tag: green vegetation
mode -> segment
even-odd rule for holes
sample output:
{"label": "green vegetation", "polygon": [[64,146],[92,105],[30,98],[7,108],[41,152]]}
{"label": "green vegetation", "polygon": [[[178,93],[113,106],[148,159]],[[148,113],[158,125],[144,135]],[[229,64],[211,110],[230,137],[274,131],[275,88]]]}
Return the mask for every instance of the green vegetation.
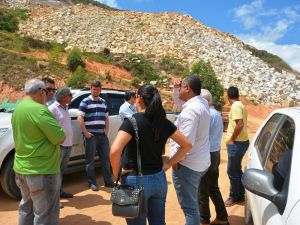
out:
{"label": "green vegetation", "polygon": [[18,30],[19,20],[24,20],[28,18],[28,11],[23,9],[10,9],[8,10],[0,9],[0,30],[4,30],[10,32],[15,32]]}
{"label": "green vegetation", "polygon": [[159,69],[164,71],[170,74],[176,75],[180,75],[186,71],[186,69],[182,64],[178,62],[178,60],[167,58],[163,59],[162,60],[159,64]]}
{"label": "green vegetation", "polygon": [[64,51],[63,47],[59,44],[53,44],[49,52],[48,53],[48,58],[50,63],[60,63],[62,59],[63,55],[62,55]]}
{"label": "green vegetation", "polygon": [[75,88],[84,88],[87,83],[89,82],[90,78],[90,76],[85,70],[82,66],[78,66],[75,72],[68,78],[67,82],[67,86]]}
{"label": "green vegetation", "polygon": [[106,56],[102,53],[97,53],[85,52],[85,51],[81,54],[86,57],[90,60],[98,62],[103,64],[107,64],[111,63],[112,57],[110,56]]}
{"label": "green vegetation", "polygon": [[77,69],[78,66],[80,66],[84,68],[85,68],[85,64],[83,60],[82,59],[82,54],[80,50],[81,49],[75,48],[68,54],[67,60],[67,64],[69,69],[73,72]]}
{"label": "green vegetation", "polygon": [[293,72],[293,70],[284,60],[279,57],[268,52],[264,50],[259,50],[249,45],[244,44],[244,49],[251,51],[253,55],[261,59],[262,60],[270,66],[280,70],[284,70],[286,71]]}
{"label": "green vegetation", "polygon": [[[224,96],[224,89],[220,82],[219,82],[215,73],[210,63],[207,63],[202,60],[197,61],[199,62],[194,63],[191,70],[189,74],[192,74],[197,75],[200,77],[202,84],[202,88],[208,89],[211,93],[213,97],[213,103],[218,109],[224,105],[223,94]],[[185,77],[187,74],[182,75]]]}

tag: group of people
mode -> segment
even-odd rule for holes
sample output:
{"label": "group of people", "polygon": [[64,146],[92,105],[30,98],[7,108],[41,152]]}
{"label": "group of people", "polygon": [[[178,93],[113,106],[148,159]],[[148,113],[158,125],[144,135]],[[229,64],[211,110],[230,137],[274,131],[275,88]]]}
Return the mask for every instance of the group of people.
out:
{"label": "group of people", "polygon": [[[85,151],[86,169],[88,184],[91,190],[99,191],[96,180],[94,156],[98,154],[101,161],[104,185],[110,188],[115,185],[111,175],[117,176],[121,165],[122,168],[122,182],[139,187],[143,184],[147,201],[147,214],[134,219],[126,219],[127,224],[146,224],[147,219],[149,224],[165,224],[165,207],[167,192],[167,182],[165,172],[172,167],[172,177],[178,200],[185,216],[186,225],[229,224],[228,215],[225,207],[244,201],[244,189],[241,183],[242,170],[241,162],[249,143],[246,127],[247,121],[247,111],[239,99],[239,93],[237,87],[230,87],[227,91],[228,98],[231,105],[226,141],[228,154],[228,166],[227,171],[230,181],[230,194],[228,199],[224,202],[218,186],[220,155],[220,148],[223,131],[223,125],[221,115],[212,105],[212,95],[207,89],[201,89],[201,82],[198,76],[190,75],[183,79],[174,80],[174,91],[173,95],[175,103],[183,108],[174,124],[167,119],[160,95],[156,87],[148,84],[142,86],[136,91],[127,91],[124,96],[125,102],[120,108],[120,116],[123,121],[110,148],[107,136],[109,129],[109,117],[106,101],[100,97],[101,89],[101,84],[98,80],[91,84],[91,95],[81,101],[79,108],[78,119],[85,143]],[[55,82],[48,78],[43,80],[31,79],[25,83],[25,97],[16,108],[12,118],[15,146],[14,170],[16,174],[16,182],[21,191],[22,197],[19,207],[19,224],[49,224],[54,225],[59,223],[59,197],[72,198],[72,194],[64,192],[62,182],[62,176],[69,160],[72,146],[72,128],[67,106],[71,102],[72,94],[69,88],[63,87],[55,90]],[[137,123],[140,143],[136,143],[134,129],[127,117],[134,117]],[[214,221],[210,223],[209,197],[215,205],[217,217]],[[138,176],[136,144],[139,144],[141,158],[142,176]],[[165,145],[170,137],[170,158],[164,163],[163,157]],[[125,148],[127,154],[123,154]]]}

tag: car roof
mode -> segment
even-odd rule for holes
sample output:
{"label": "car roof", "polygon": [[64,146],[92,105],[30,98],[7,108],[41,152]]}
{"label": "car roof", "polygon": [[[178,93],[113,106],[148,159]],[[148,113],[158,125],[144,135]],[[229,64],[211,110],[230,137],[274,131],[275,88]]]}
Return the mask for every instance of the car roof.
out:
{"label": "car roof", "polygon": [[287,108],[283,108],[275,110],[270,114],[272,114],[279,113],[287,115],[293,118],[300,118],[300,107],[291,107]]}

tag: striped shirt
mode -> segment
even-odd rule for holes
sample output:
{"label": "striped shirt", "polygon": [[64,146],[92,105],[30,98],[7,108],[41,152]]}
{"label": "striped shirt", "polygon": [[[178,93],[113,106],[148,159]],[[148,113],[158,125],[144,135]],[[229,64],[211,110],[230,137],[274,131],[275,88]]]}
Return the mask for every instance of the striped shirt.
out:
{"label": "striped shirt", "polygon": [[95,135],[97,135],[104,134],[105,124],[106,117],[108,117],[108,113],[107,104],[105,100],[101,98],[99,98],[96,102],[91,95],[86,98],[82,100],[80,104],[79,109],[78,115],[83,117],[84,119],[85,126],[88,131],[89,132]]}

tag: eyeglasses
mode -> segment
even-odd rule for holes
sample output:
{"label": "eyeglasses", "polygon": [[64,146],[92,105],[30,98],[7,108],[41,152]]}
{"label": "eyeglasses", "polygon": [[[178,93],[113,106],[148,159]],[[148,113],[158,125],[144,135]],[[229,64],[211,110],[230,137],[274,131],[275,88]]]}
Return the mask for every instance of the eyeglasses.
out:
{"label": "eyeglasses", "polygon": [[58,89],[52,88],[46,88],[48,92],[53,92],[53,93]]}

